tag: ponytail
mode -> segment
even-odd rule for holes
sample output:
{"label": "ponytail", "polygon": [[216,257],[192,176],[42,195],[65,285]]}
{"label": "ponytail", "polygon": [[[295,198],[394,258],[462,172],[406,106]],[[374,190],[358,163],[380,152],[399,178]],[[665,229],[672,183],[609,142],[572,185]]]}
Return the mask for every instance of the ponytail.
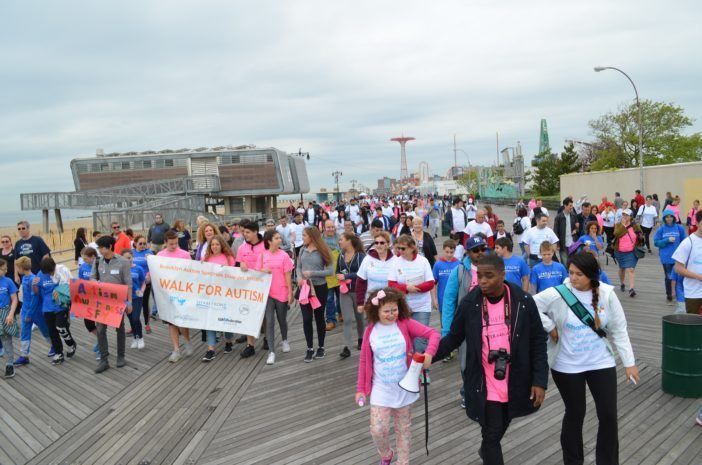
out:
{"label": "ponytail", "polygon": [[598,307],[599,301],[599,284],[600,284],[599,280],[591,280],[592,301],[593,311],[594,309],[595,327],[596,329],[600,329],[601,325],[601,321],[599,317]]}

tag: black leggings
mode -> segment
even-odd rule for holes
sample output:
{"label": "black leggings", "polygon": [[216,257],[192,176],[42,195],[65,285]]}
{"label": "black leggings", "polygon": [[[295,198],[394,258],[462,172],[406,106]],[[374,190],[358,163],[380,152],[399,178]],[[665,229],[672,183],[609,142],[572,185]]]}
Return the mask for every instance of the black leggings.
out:
{"label": "black leggings", "polygon": [[76,344],[69,330],[70,323],[67,310],[56,312],[47,312],[43,314],[47,325],[53,349],[56,354],[63,354],[63,350],[62,337],[68,347],[74,347]]}
{"label": "black leggings", "polygon": [[144,322],[145,325],[149,325],[150,318],[150,314],[149,303],[152,287],[151,283],[147,283],[145,287],[144,294],[142,298],[142,307]]}
{"label": "black leggings", "polygon": [[582,465],[584,461],[582,429],[586,410],[586,403],[585,384],[587,384],[595,402],[597,416],[599,421],[596,448],[596,464],[601,465],[615,465],[619,463],[619,455],[617,412],[617,380],[616,367],[608,368],[580,373],[568,374],[551,370],[554,381],[562,397],[565,407],[565,412],[562,423],[561,440],[564,465]]}
{"label": "black leggings", "polygon": [[650,251],[651,250],[650,241],[650,235],[652,231],[653,228],[649,228],[641,226],[642,231],[644,235],[646,248]]}
{"label": "black leggings", "polygon": [[608,245],[612,244],[612,243],[614,239],[614,227],[603,227],[604,233],[606,237],[606,244]]}
{"label": "black leggings", "polygon": [[314,318],[316,324],[318,341],[318,347],[324,347],[326,327],[325,316],[325,310],[328,293],[328,289],[326,284],[314,285],[314,292],[322,307],[313,310],[310,304],[305,304],[300,306],[303,319],[303,330],[307,344],[308,349],[313,347],[313,329],[312,322]]}

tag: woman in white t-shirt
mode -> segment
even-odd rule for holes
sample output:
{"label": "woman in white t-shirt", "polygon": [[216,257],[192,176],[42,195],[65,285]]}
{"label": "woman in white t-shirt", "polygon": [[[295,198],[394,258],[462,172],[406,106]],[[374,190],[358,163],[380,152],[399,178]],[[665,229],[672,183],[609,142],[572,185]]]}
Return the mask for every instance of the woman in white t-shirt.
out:
{"label": "woman in white t-shirt", "polygon": [[[526,207],[522,206],[517,212],[517,218],[514,220],[512,229],[513,235],[513,243],[519,244],[522,256],[526,260],[528,256],[525,249],[525,244],[521,240],[523,234],[531,228],[531,222],[528,216],[528,212]],[[517,234],[515,231],[515,226],[518,222],[521,227],[516,229],[517,230],[522,230],[521,234]]]}
{"label": "woman in white t-shirt", "polygon": [[627,380],[638,384],[639,374],[627,330],[626,318],[620,302],[613,287],[599,281],[600,266],[592,254],[580,252],[571,256],[569,262],[569,279],[564,282],[566,297],[574,296],[580,304],[585,323],[566,302],[557,288],[550,288],[534,296],[545,330],[550,333],[548,344],[548,360],[553,378],[565,405],[561,436],[564,463],[582,463],[584,458],[582,432],[586,404],[585,384],[587,384],[595,402],[598,420],[598,429],[596,449],[596,463],[611,464],[619,463],[617,412],[617,375],[613,346],[624,364]]}
{"label": "woman in white t-shirt", "polygon": [[650,244],[650,234],[655,225],[655,223],[658,218],[658,212],[656,208],[652,203],[652,198],[650,195],[646,197],[645,204],[638,208],[637,216],[640,222],[640,226],[643,232],[646,246],[649,253],[653,253]]}
{"label": "woman in white t-shirt", "polygon": [[[390,267],[388,278],[388,285],[406,294],[407,301],[411,311],[413,319],[429,327],[432,307],[431,291],[434,287],[435,283],[431,266],[426,258],[418,254],[416,241],[410,235],[402,235],[396,240],[395,248],[400,254]],[[424,352],[427,340],[418,338],[413,345],[416,352]]]}

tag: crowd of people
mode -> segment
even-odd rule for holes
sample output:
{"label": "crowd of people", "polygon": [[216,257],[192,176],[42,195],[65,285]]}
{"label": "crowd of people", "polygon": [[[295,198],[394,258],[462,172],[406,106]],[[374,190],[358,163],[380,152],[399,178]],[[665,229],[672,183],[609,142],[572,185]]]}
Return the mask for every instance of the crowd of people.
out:
{"label": "crowd of people", "polygon": [[[500,219],[489,205],[480,206],[474,197],[363,198],[342,202],[289,204],[281,218],[265,220],[263,228],[249,219],[216,226],[201,216],[192,235],[181,219],[169,226],[159,214],[143,236],[112,222],[110,235],[94,231],[90,242],[83,227],[78,229],[74,244],[78,278],[128,286],[126,315],[117,331],[116,368],[126,365],[126,335],[132,339],[131,350],[143,351],[152,320],[160,318],[153,296],[147,259],[149,255],[211,263],[271,274],[271,282],[260,343],[252,336],[200,331],[207,348],[201,362],[212,363],[220,351],[229,355],[241,343],[240,357],[249,358],[259,350],[267,351],[267,365],[293,350],[288,340],[288,312],[299,302],[306,347],[299,349],[302,361],[309,363],[327,356],[326,334],[343,325],[343,342],[337,356],[342,360],[359,351],[357,401],[371,403],[371,432],[383,463],[409,463],[410,406],[419,396],[400,389],[412,353],[424,353],[425,383],[431,383],[430,364],[459,358],[461,407],[483,428],[480,455],[487,464],[503,463],[500,442],[512,419],[536,411],[543,401],[549,370],[565,404],[561,438],[565,463],[583,463],[582,432],[586,383],[594,396],[599,423],[597,463],[618,463],[615,349],[625,368],[627,380],[640,381],[618,293],[601,265],[610,258],[618,264],[620,294],[636,297],[635,271],[638,260],[658,249],[666,300],[679,312],[700,313],[702,302],[702,213],[696,200],[690,212],[680,212],[680,199],[667,193],[662,206],[655,194],[644,198],[638,190],[632,200],[603,197],[600,204],[567,196],[556,211],[550,213],[539,199],[517,202],[514,220]],[[51,363],[58,366],[74,356],[78,347],[71,333],[69,283],[72,276],[67,267],[56,263],[43,239],[31,234],[29,222],[21,221],[17,227],[20,238],[14,245],[10,236],[3,236],[0,254],[0,340],[6,361],[5,378],[14,377],[16,367],[29,364],[33,324],[51,345]],[[96,374],[110,369],[107,325],[85,319],[85,329],[95,337]],[[171,364],[193,354],[189,328],[168,325],[172,345]],[[433,311],[440,312],[440,333],[430,325]],[[394,452],[390,445],[389,431],[393,421],[397,443]],[[20,337],[19,356],[15,358],[15,337]],[[281,339],[276,342],[276,321]],[[438,237],[448,237],[437,247]]]}

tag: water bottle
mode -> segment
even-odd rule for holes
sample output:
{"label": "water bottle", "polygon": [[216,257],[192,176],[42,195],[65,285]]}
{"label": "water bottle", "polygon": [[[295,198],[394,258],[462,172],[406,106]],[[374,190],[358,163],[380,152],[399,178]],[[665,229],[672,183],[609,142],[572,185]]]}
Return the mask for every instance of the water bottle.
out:
{"label": "water bottle", "polygon": [[358,405],[359,407],[363,407],[365,404],[366,400],[365,396],[361,396],[358,400]]}

